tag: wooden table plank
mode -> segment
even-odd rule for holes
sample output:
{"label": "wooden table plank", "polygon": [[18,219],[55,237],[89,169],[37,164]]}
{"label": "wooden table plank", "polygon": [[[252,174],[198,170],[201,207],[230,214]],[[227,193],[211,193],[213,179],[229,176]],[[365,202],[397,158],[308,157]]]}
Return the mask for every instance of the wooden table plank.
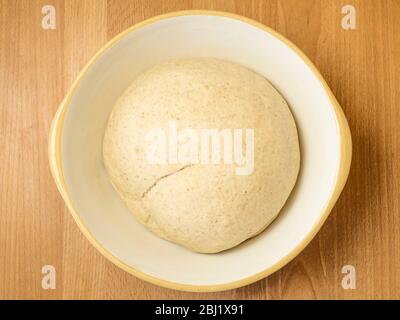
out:
{"label": "wooden table plank", "polygon": [[[150,298],[187,299],[217,298],[234,299],[343,298],[400,298],[400,164],[400,130],[396,127],[400,122],[400,2],[395,0],[357,0],[345,2],[338,0],[236,0],[197,0],[189,1],[167,0],[150,1],[112,0],[28,0],[0,0],[0,170],[0,298],[103,298],[144,299]],[[65,207],[52,180],[47,161],[47,137],[54,112],[82,67],[109,39],[133,24],[155,15],[182,9],[209,9],[233,12],[255,19],[277,30],[301,48],[317,66],[331,87],[346,113],[353,134],[354,156],[349,181],[336,207],[318,235],[300,255],[288,265],[268,278],[246,287],[221,293],[201,294],[179,292],[161,288],[144,282],[120,270],[100,255],[81,234]],[[341,267],[346,264],[355,265],[357,274],[357,290],[344,290],[341,286]],[[54,265],[57,271],[57,286],[55,290],[42,290],[41,285],[41,267],[47,264]],[[351,3],[357,11],[357,30],[343,30],[341,26],[341,7]],[[56,7],[57,26],[55,30],[43,30],[41,26],[41,8],[48,3]]]}

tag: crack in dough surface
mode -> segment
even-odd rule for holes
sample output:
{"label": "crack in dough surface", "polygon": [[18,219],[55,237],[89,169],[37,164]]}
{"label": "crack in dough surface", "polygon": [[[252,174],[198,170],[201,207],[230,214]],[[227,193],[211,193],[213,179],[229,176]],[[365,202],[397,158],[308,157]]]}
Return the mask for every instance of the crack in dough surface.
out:
{"label": "crack in dough surface", "polygon": [[143,193],[141,197],[142,198],[144,198],[158,183],[160,181],[163,179],[170,177],[179,172],[189,167],[194,166],[191,164],[187,165],[185,165],[179,169],[175,171],[164,175],[156,179]]}

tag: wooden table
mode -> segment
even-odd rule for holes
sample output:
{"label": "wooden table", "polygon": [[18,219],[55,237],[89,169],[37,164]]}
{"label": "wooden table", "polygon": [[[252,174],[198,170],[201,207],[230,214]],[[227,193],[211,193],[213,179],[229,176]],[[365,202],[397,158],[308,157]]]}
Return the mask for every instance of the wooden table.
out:
{"label": "wooden table", "polygon": [[[106,298],[145,299],[149,298],[196,299],[210,298],[214,299],[363,298],[400,298],[400,88],[400,0],[325,0],[203,1],[59,0],[0,0],[0,257],[0,298]],[[285,267],[268,278],[246,287],[221,293],[201,294],[178,292],[148,284],[120,270],[94,249],[79,231],[57,191],[49,170],[47,156],[47,139],[52,118],[60,102],[80,70],[99,48],[124,29],[146,18],[166,12],[192,8],[222,10],[237,13],[257,20],[277,30],[300,47],[318,67],[344,109],[352,131],[354,147],[353,165],[347,185],[338,203],[320,232],[302,253]],[[42,17],[41,9],[46,3],[56,7],[56,30],[44,30],[41,25]],[[341,283],[343,276],[341,270],[343,265],[353,265],[356,269],[356,290],[343,290]],[[356,30],[343,30],[341,9],[348,3],[356,8]],[[42,290],[42,265],[56,266],[56,290]]]}

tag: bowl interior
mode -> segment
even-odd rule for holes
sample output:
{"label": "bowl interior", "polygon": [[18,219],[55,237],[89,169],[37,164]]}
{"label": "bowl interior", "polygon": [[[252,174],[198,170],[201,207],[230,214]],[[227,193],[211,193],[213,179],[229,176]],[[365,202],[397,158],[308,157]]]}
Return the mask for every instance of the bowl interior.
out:
{"label": "bowl interior", "polygon": [[[127,265],[156,278],[189,285],[217,285],[237,281],[268,269],[285,259],[310,232],[319,220],[331,196],[339,168],[339,137],[336,117],[332,107],[332,103],[319,79],[297,53],[274,35],[251,24],[229,17],[193,14],[166,18],[149,23],[128,32],[96,58],[81,78],[72,94],[65,116],[61,139],[61,161],[65,182],[73,207],[88,230],[108,252]],[[211,255],[193,253],[179,246],[160,239],[141,226],[129,212],[112,188],[102,162],[102,141],[107,119],[115,101],[140,72],[164,60],[179,57],[216,57],[239,63],[252,69],[266,77],[288,101],[297,123],[301,146],[301,171],[295,189],[280,215],[270,227],[258,236],[229,251]]]}

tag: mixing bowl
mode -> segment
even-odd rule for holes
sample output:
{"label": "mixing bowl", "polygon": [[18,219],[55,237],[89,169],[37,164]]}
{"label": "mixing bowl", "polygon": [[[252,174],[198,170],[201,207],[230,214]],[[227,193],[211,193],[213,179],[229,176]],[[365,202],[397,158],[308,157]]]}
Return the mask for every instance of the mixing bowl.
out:
{"label": "mixing bowl", "polygon": [[[328,86],[312,63],[299,49],[278,33],[259,23],[243,17],[222,12],[204,11],[186,11],[167,14],[150,19],[133,26],[110,41],[93,57],[80,74],[62,103],[54,119],[49,139],[49,156],[51,169],[58,188],[79,228],[92,244],[107,258],[121,268],[138,277],[161,286],[188,291],[218,291],[239,287],[256,281],[271,274],[292,260],[312,239],[325,221],[343,188],[348,175],[351,159],[351,138],[349,128],[343,112]],[[144,228],[127,209],[112,187],[103,164],[102,153],[102,142],[107,119],[116,100],[139,73],[158,63],[171,58],[214,57],[239,63],[265,76],[280,92],[288,102],[297,124],[301,148],[301,171],[294,190],[279,216],[266,230],[259,235],[230,250],[217,254],[198,254],[159,238]]]}

